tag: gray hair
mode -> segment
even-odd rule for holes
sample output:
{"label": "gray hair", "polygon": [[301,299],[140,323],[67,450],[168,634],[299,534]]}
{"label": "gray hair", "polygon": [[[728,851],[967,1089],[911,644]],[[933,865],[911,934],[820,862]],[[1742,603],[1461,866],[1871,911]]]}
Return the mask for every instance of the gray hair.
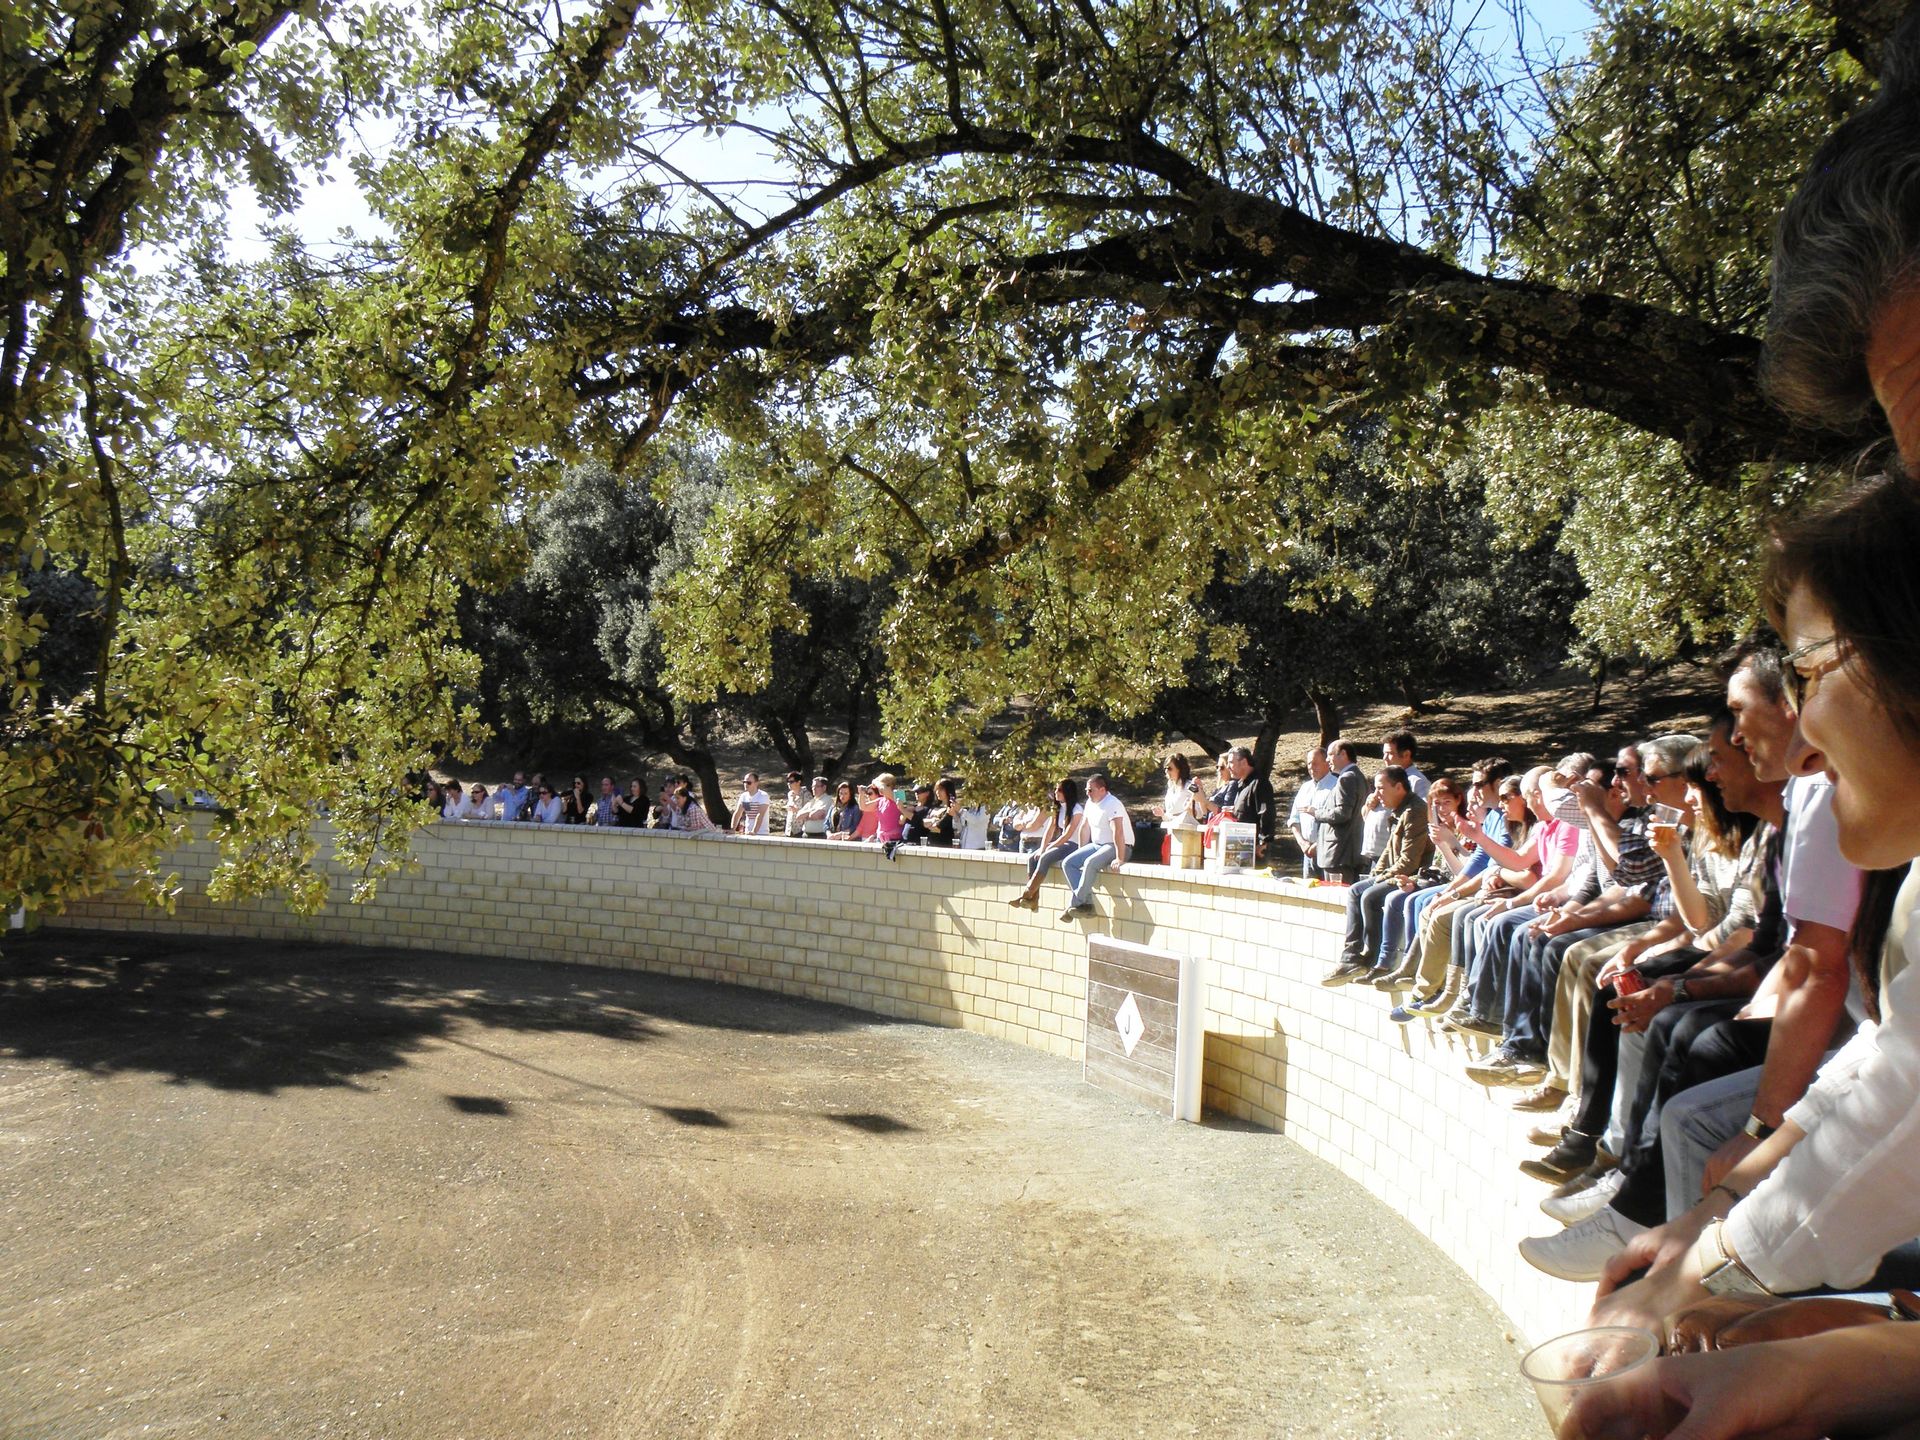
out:
{"label": "gray hair", "polygon": [[1597,757],[1590,752],[1572,752],[1562,758],[1553,769],[1554,773],[1569,781],[1577,781],[1585,778],[1586,772],[1599,764]]}
{"label": "gray hair", "polygon": [[1873,326],[1888,298],[1920,277],[1920,35],[1920,8],[1906,14],[1886,46],[1878,93],[1834,132],[1815,154],[1805,178],[1783,212],[1776,235],[1764,364],[1765,383],[1775,402],[1796,416],[1840,430],[1857,429],[1873,414],[1874,398],[1864,359]]}
{"label": "gray hair", "polygon": [[1690,755],[1700,742],[1695,735],[1676,732],[1659,736],[1638,746],[1637,750],[1643,767],[1652,766],[1658,761],[1663,772],[1670,775],[1683,773]]}

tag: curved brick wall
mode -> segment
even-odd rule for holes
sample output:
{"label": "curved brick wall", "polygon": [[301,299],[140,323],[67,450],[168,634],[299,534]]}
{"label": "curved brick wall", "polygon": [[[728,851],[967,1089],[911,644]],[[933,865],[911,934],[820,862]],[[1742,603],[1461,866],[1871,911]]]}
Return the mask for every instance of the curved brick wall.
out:
{"label": "curved brick wall", "polygon": [[[468,825],[436,827],[417,839],[418,871],[387,882],[371,904],[333,904],[315,918],[292,917],[274,900],[216,907],[203,894],[215,851],[203,840],[173,857],[185,888],[173,917],[118,898],[92,901],[49,923],[80,927],[234,935],[445,949],[450,932],[463,952],[614,965],[772,990],[909,1020],[975,1030],[1072,1058],[1080,1056],[1088,930],[1209,960],[1204,1099],[1209,1109],[1277,1130],[1352,1177],[1435,1242],[1501,1306],[1523,1334],[1539,1338],[1577,1326],[1591,1291],[1542,1276],[1517,1257],[1515,1238],[1553,1228],[1536,1208],[1544,1189],[1516,1172],[1529,1120],[1462,1076],[1463,1039],[1388,1021],[1385,997],[1370,989],[1323,989],[1317,982],[1339,949],[1339,898],[1285,887],[1264,875],[1235,876],[1139,866],[1101,879],[1095,918],[1060,924],[1061,885],[1050,883],[1037,914],[1004,903],[1025,872],[1017,856],[903,849],[891,864],[876,849],[823,842],[700,840],[644,832]],[[762,923],[740,926],[743,907]]]}

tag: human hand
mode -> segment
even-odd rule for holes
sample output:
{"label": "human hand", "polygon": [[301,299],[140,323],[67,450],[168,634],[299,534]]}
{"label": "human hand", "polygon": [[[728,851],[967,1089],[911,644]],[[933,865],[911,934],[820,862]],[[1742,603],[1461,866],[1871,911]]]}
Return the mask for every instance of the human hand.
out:
{"label": "human hand", "polygon": [[1721,1182],[1760,1144],[1758,1140],[1742,1131],[1727,1141],[1708,1158],[1703,1175],[1703,1194],[1710,1191]]}
{"label": "human hand", "polygon": [[[1755,1437],[1811,1437],[1829,1433],[1825,1418],[1809,1421],[1810,1395],[1822,1387],[1823,1378],[1802,1352],[1773,1355],[1780,1347],[1745,1347],[1728,1351],[1674,1355],[1660,1358],[1578,1395],[1558,1432],[1569,1440],[1640,1440],[1653,1435],[1677,1440],[1737,1440]],[[1827,1402],[1811,1399],[1812,1409]]]}
{"label": "human hand", "polygon": [[1647,835],[1650,847],[1663,861],[1674,867],[1685,868],[1687,862],[1684,845],[1677,826],[1660,824],[1648,826]]}
{"label": "human hand", "polygon": [[1417,879],[1413,877],[1402,877],[1397,882],[1400,890],[1404,893],[1411,893],[1418,885]]}
{"label": "human hand", "polygon": [[[1666,1317],[1707,1294],[1700,1282],[1695,1247],[1706,1226],[1717,1218],[1719,1206],[1701,1204],[1664,1225],[1640,1233],[1604,1267],[1592,1313],[1594,1324],[1643,1324],[1657,1331]],[[1629,1277],[1644,1269],[1648,1274],[1629,1285]]]}
{"label": "human hand", "polygon": [[1608,797],[1608,789],[1589,780],[1582,779],[1571,783],[1567,788],[1577,797],[1584,808],[1595,809],[1603,807]]}
{"label": "human hand", "polygon": [[1673,984],[1671,979],[1663,978],[1642,991],[1626,996],[1617,995],[1608,1004],[1615,1013],[1615,1023],[1630,1034],[1642,1031],[1660,1011],[1672,1002]]}

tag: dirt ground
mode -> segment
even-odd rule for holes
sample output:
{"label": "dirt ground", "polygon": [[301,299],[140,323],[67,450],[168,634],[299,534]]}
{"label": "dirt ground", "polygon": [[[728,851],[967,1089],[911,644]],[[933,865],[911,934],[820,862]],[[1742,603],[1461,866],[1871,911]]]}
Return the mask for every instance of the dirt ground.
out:
{"label": "dirt ground", "polygon": [[0,957],[0,1186],[9,1232],[0,1264],[0,1436],[37,1437],[590,1437],[981,1436],[1513,1437],[1543,1431],[1497,1311],[1435,1249],[1350,1182],[1278,1136],[1246,1128],[1177,1125],[1084,1085],[1077,1065],[966,1033],[878,1021],[843,1009],[619,972],[392,952],[49,933],[7,939]]}

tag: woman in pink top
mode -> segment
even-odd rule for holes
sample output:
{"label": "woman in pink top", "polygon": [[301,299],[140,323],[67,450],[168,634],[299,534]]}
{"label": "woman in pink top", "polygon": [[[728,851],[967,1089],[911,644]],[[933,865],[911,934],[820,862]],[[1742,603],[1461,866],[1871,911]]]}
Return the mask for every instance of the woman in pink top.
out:
{"label": "woman in pink top", "polygon": [[[874,801],[871,813],[875,825],[870,836],[865,836],[881,843],[898,842],[903,832],[903,817],[892,793],[897,778],[890,773],[882,773],[873,781]],[[867,817],[863,815],[863,827]]]}

